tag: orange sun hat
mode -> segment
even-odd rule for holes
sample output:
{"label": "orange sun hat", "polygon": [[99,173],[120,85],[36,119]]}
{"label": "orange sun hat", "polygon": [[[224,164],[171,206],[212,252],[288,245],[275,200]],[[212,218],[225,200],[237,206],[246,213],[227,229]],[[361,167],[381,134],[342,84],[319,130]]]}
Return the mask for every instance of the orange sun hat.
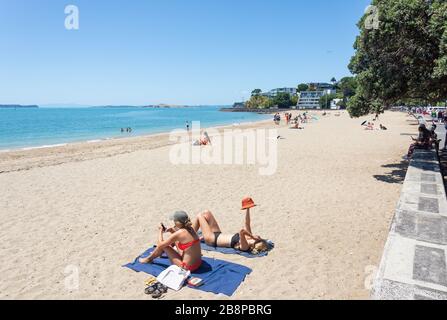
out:
{"label": "orange sun hat", "polygon": [[252,208],[257,206],[254,202],[252,198],[248,197],[247,197],[242,200],[242,209],[240,210],[244,210]]}

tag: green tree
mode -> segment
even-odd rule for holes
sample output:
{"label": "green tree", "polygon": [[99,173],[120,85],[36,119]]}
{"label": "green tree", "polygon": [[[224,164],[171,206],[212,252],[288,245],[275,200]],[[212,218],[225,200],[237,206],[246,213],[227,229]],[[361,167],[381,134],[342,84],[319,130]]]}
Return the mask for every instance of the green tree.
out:
{"label": "green tree", "polygon": [[357,79],[354,77],[343,77],[338,83],[338,87],[341,98],[346,99],[344,98],[348,99],[351,97],[355,95],[358,86]]}
{"label": "green tree", "polygon": [[261,89],[256,89],[252,91],[251,95],[253,96],[257,96],[261,95],[262,91]]}
{"label": "green tree", "polygon": [[291,106],[297,106],[298,102],[298,97],[297,95],[293,95],[292,97],[291,95]]}
{"label": "green tree", "polygon": [[273,105],[272,100],[267,97],[259,95],[253,95],[250,99],[250,100],[246,102],[246,107],[250,109],[262,109],[271,108]]}
{"label": "green tree", "polygon": [[273,104],[274,106],[278,106],[280,108],[289,108],[292,106],[291,95],[288,93],[281,93],[283,92],[279,93],[271,100],[273,100]]}
{"label": "green tree", "polygon": [[443,100],[447,98],[447,0],[373,0],[372,4],[377,8],[379,24],[377,28],[368,23],[372,13],[366,13],[359,22],[360,35],[356,39],[354,46],[356,53],[349,66],[351,72],[357,75],[358,86],[353,97],[348,101],[348,109],[351,115],[357,117],[373,112],[379,112],[398,101],[417,99],[432,102]]}
{"label": "green tree", "polygon": [[297,87],[297,91],[299,92],[306,91],[310,88],[309,87],[307,84],[303,83],[299,84]]}

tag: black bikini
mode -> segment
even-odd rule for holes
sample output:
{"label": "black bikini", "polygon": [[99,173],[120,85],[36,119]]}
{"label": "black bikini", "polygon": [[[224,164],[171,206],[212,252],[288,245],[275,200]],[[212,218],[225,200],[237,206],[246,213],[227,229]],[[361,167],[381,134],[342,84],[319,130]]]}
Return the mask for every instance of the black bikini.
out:
{"label": "black bikini", "polygon": [[[231,248],[234,248],[240,241],[240,234],[238,233],[234,235],[231,240],[231,245],[230,243]],[[217,248],[217,244],[219,236],[223,233],[221,232],[215,232],[214,235],[215,236],[214,247]]]}

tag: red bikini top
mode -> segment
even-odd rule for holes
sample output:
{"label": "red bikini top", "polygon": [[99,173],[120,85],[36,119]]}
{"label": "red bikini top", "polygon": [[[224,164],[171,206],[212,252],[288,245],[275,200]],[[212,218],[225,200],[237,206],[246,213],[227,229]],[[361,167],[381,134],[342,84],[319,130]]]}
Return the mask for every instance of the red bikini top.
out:
{"label": "red bikini top", "polygon": [[187,250],[188,249],[196,244],[200,243],[200,239],[196,239],[198,240],[195,240],[191,242],[184,244],[179,243],[178,246],[179,249],[183,251]]}

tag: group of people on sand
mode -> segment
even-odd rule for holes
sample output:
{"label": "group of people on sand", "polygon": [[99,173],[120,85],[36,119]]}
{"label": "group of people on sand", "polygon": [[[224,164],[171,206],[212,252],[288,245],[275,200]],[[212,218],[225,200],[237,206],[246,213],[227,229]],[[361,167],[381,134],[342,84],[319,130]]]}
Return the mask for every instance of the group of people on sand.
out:
{"label": "group of people on sand", "polygon": [[[202,264],[202,257],[201,242],[203,241],[209,246],[215,247],[232,248],[238,250],[255,254],[267,251],[270,249],[268,242],[259,236],[254,235],[251,226],[251,217],[250,210],[256,206],[252,198],[247,197],[242,200],[242,211],[245,211],[245,217],[244,226],[239,232],[233,233],[223,233],[215,216],[209,211],[204,211],[191,220],[187,213],[183,211],[177,211],[170,217],[174,224],[171,228],[167,228],[161,223],[159,227],[158,240],[156,248],[151,255],[145,258],[140,258],[139,262],[145,264],[151,263],[163,254],[167,255],[171,263],[181,268],[193,272],[199,269]],[[203,233],[199,237],[199,231]]]}
{"label": "group of people on sand", "polygon": [[121,128],[121,133],[128,132],[126,133],[131,133],[133,131],[131,127],[126,127],[128,128]]}
{"label": "group of people on sand", "polygon": [[[292,113],[288,112],[284,114],[285,121],[288,126],[291,124],[292,126],[289,128],[294,129],[303,129],[300,126],[301,123],[308,123],[308,121],[312,118],[310,117],[309,117],[307,112],[305,112],[301,115],[302,114],[298,114],[295,118]],[[276,125],[279,125],[281,121],[281,117],[280,113],[276,113],[274,116],[274,121]]]}
{"label": "group of people on sand", "polygon": [[[365,121],[362,124],[362,126],[364,126],[365,130],[375,130],[375,122],[379,120],[379,116],[377,113],[375,117],[372,121],[373,122]],[[385,131],[389,129],[380,123],[379,125],[379,129]]]}
{"label": "group of people on sand", "polygon": [[426,149],[428,150],[434,147],[439,152],[439,144],[441,140],[438,140],[438,137],[436,133],[437,126],[434,123],[429,131],[425,124],[421,124],[418,129],[418,138],[411,137],[414,143],[410,145],[407,156],[410,159],[414,153],[414,149]]}

